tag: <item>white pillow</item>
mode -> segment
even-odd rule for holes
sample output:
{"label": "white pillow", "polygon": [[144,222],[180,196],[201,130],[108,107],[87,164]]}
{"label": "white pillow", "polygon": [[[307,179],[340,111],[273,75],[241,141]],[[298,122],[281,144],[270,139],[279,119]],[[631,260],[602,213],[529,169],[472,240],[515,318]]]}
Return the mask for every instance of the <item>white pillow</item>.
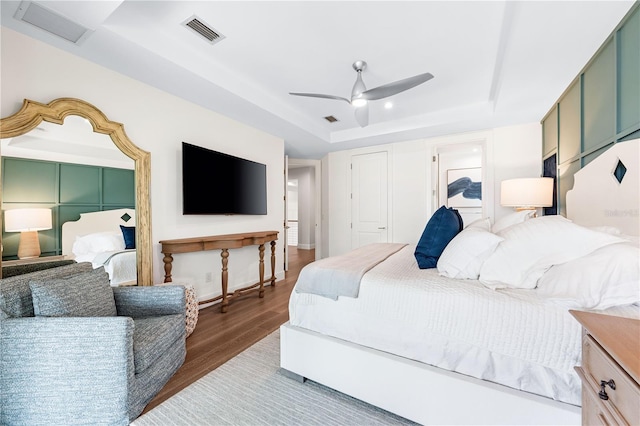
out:
{"label": "white pillow", "polygon": [[586,255],[601,247],[611,244],[625,241],[617,237],[585,228],[575,224],[561,216],[545,216],[536,218],[509,227],[497,234],[504,239],[490,257],[482,264],[479,280],[489,288],[518,288],[533,289],[544,272],[552,266],[570,261]]}
{"label": "white pillow", "polygon": [[508,228],[509,227],[526,221],[535,217],[536,211],[534,210],[524,210],[512,213],[496,221],[490,230],[494,233],[497,233]]}
{"label": "white pillow", "polygon": [[101,232],[99,233],[93,233],[81,237],[77,237],[72,248],[72,251],[75,256],[81,256],[90,253],[99,253],[103,252],[124,250],[125,248],[124,238],[121,232]]}
{"label": "white pillow", "polygon": [[77,236],[76,237],[72,247],[72,253],[74,254],[75,258],[77,258],[86,254],[89,253],[90,249],[88,242],[88,241],[83,240],[81,237]]}
{"label": "white pillow", "polygon": [[467,229],[475,228],[490,231],[491,231],[491,223],[489,218],[481,218],[483,219],[478,219],[472,222],[464,228]]}
{"label": "white pillow", "polygon": [[477,280],[483,263],[494,251],[503,238],[472,224],[471,224],[453,238],[445,248],[437,263],[437,268],[440,275],[452,278]]}
{"label": "white pillow", "polygon": [[597,226],[599,227],[594,227],[588,228],[596,231],[603,232],[608,234],[613,235],[626,240],[636,247],[640,247],[640,237],[626,234],[623,234],[620,229],[610,226]]}
{"label": "white pillow", "polygon": [[640,302],[640,249],[628,243],[607,245],[587,255],[563,264],[553,266],[542,276],[538,282],[537,294],[569,308],[600,309],[606,309],[614,306],[631,304]]}

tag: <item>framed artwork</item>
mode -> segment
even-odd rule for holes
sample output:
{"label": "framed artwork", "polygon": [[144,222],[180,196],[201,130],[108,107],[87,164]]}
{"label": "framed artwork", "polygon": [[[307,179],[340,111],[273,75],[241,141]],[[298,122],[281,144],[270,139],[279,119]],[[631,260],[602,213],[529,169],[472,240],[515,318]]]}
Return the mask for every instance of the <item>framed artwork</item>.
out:
{"label": "framed artwork", "polygon": [[481,187],[482,167],[475,168],[455,169],[447,169],[447,206],[455,208],[462,207],[482,207],[482,194]]}

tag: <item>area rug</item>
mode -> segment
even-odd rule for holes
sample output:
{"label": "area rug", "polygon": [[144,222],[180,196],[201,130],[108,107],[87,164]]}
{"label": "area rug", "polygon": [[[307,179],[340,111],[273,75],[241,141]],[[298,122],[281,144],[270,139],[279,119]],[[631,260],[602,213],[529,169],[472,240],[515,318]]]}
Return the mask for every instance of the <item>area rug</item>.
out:
{"label": "area rug", "polygon": [[202,425],[382,425],[414,425],[410,421],[311,381],[301,383],[286,377],[279,370],[279,356],[280,338],[278,330],[134,421],[133,426]]}

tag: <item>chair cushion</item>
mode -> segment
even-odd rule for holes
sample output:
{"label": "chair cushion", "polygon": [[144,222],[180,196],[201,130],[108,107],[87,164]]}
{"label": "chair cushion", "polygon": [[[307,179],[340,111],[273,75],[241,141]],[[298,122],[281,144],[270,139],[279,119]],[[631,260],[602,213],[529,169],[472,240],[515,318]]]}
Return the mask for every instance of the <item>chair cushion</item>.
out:
{"label": "chair cushion", "polygon": [[32,317],[34,314],[31,291],[29,285],[29,281],[34,280],[44,280],[52,278],[63,278],[75,275],[80,273],[92,271],[93,269],[91,262],[83,262],[70,265],[53,268],[2,279],[0,281],[0,309],[9,317]]}
{"label": "chair cushion", "polygon": [[117,314],[113,292],[109,283],[109,277],[102,267],[89,272],[80,274],[64,279],[54,279],[43,281],[31,280],[29,284],[31,290],[35,316],[60,317],[89,317],[116,316]]}
{"label": "chair cushion", "polygon": [[182,314],[175,314],[156,317],[150,317],[134,319],[135,326],[133,339],[134,361],[136,374],[143,372],[150,366],[163,354],[179,339],[185,340],[185,316]]}
{"label": "chair cushion", "polygon": [[463,228],[463,222],[461,217],[457,210],[441,206],[432,216],[429,220],[415,249],[414,255],[418,264],[420,269],[436,268],[439,258],[447,245]]}

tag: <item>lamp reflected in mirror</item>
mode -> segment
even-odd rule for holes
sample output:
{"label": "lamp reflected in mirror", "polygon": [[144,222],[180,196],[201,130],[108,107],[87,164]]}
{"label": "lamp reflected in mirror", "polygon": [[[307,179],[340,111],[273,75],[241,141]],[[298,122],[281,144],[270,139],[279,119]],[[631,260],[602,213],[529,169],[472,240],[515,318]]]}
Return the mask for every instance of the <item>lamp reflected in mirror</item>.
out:
{"label": "lamp reflected in mirror", "polygon": [[19,259],[27,259],[39,257],[41,253],[38,234],[38,231],[52,229],[52,215],[50,209],[42,208],[26,208],[24,209],[14,209],[5,211],[5,232],[21,232],[20,240],[17,254]]}

